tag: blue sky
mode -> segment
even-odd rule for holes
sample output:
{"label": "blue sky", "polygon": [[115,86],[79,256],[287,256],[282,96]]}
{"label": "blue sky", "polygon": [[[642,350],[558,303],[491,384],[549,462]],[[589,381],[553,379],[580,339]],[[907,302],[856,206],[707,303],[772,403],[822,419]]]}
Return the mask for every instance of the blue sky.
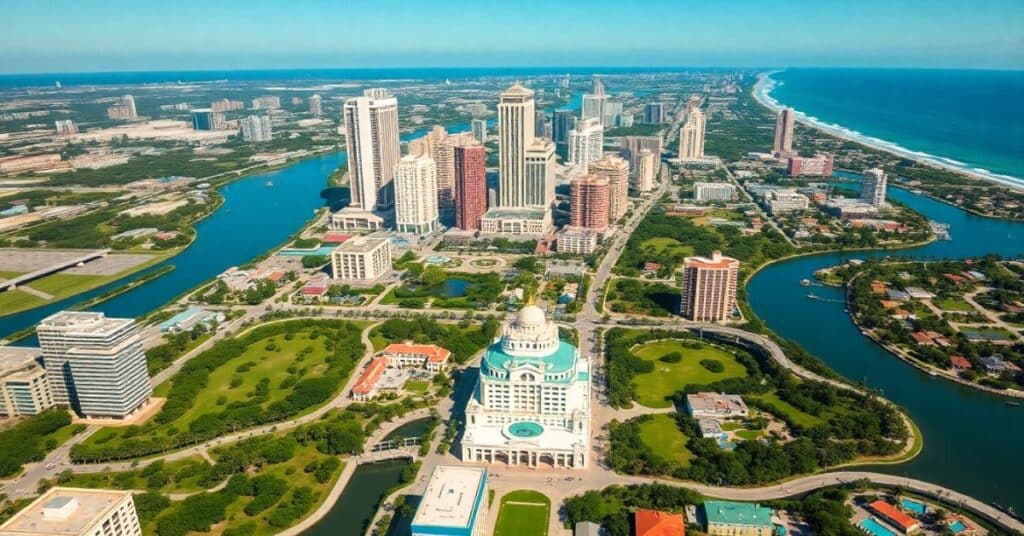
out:
{"label": "blue sky", "polygon": [[1024,0],[698,0],[650,0],[641,2],[594,0],[361,1],[173,0],[4,0],[1,6],[0,73],[124,70],[480,66],[813,66],[1024,68]]}

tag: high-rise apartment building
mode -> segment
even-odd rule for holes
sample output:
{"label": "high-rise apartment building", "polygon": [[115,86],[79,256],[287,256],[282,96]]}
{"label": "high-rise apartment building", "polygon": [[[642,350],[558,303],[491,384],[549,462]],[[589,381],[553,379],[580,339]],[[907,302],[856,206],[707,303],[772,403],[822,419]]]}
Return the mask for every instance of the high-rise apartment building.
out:
{"label": "high-rise apartment building", "polygon": [[351,205],[367,212],[390,209],[393,204],[393,181],[394,167],[400,157],[397,99],[384,89],[366,89],[363,96],[351,98],[345,101],[343,109],[351,199]]}
{"label": "high-rise apartment building", "polygon": [[789,157],[787,164],[787,173],[791,176],[814,176],[831,177],[833,170],[833,160],[831,156],[826,154],[819,154],[812,158],[797,156]]}
{"label": "high-rise apartment building", "polygon": [[589,164],[588,169],[590,174],[605,178],[609,181],[609,222],[616,222],[625,214],[629,206],[628,196],[629,182],[629,169],[628,162],[620,157],[612,155],[606,155],[601,159]]}
{"label": "high-rise apartment building", "polygon": [[218,101],[215,101],[211,103],[210,109],[215,112],[224,112],[244,109],[244,102],[240,101],[235,101],[225,98]]}
{"label": "high-rise apartment building", "polygon": [[876,207],[880,207],[885,204],[887,184],[887,175],[882,169],[874,168],[866,170],[862,173],[861,186],[861,201]]}
{"label": "high-rise apartment building", "polygon": [[62,136],[69,137],[79,133],[77,125],[70,119],[65,120],[59,120],[55,121],[55,135]]}
{"label": "high-rise apartment building", "polygon": [[680,160],[685,161],[700,160],[704,155],[704,144],[706,121],[704,113],[698,108],[688,113],[686,122],[680,131],[678,156]]}
{"label": "high-rise apartment building", "polygon": [[50,316],[41,321],[36,329],[53,398],[55,404],[68,406],[81,415],[91,418],[124,418],[146,403],[153,391],[151,385],[141,338],[133,319],[107,318],[103,313],[64,311]]}
{"label": "high-rise apartment building", "polygon": [[534,127],[534,136],[537,138],[541,138],[545,137],[545,133],[547,121],[547,117],[544,111],[539,109],[535,110]]}
{"label": "high-rise apartment building", "polygon": [[630,170],[635,173],[638,168],[640,153],[644,150],[651,152],[655,157],[656,160],[660,159],[662,150],[662,138],[659,136],[624,136],[620,138],[620,149],[619,154],[628,161]]}
{"label": "high-rise apartment building", "polygon": [[606,95],[585,94],[582,98],[582,102],[581,119],[587,119],[592,118],[603,122],[605,105],[608,100]]}
{"label": "high-rise apartment building", "polygon": [[484,146],[462,146],[454,148],[456,185],[455,222],[457,228],[468,231],[480,229],[480,219],[487,210],[488,196],[486,177],[486,152]]}
{"label": "high-rise apartment building", "polygon": [[736,194],[736,190],[735,186],[729,183],[719,182],[695,182],[693,188],[693,197],[695,202],[705,202],[722,201],[729,202],[735,199]]}
{"label": "high-rise apartment building", "polygon": [[239,122],[243,140],[249,142],[263,142],[272,140],[273,136],[273,132],[271,120],[268,116],[258,116],[252,115],[247,118],[241,119]]}
{"label": "high-rise apartment building", "polygon": [[433,159],[425,154],[404,156],[396,165],[394,176],[395,198],[395,215],[396,227],[399,232],[412,233],[418,235],[428,234],[438,230],[439,225],[437,168]]}
{"label": "high-rise apartment building", "polygon": [[310,112],[314,118],[320,118],[322,115],[322,97],[318,94],[313,94],[309,100],[309,104]]}
{"label": "high-rise apartment building", "polygon": [[570,201],[571,217],[571,226],[602,231],[608,227],[610,214],[609,205],[610,200],[609,183],[608,178],[592,175],[575,177],[571,182],[571,197]]}
{"label": "high-rise apartment building", "polygon": [[334,279],[344,282],[357,283],[364,283],[371,282],[379,278],[390,270],[392,262],[390,240],[385,237],[361,236],[347,240],[332,251],[331,256],[332,271]]}
{"label": "high-rise apartment building", "polygon": [[776,123],[772,154],[779,158],[786,157],[794,153],[792,148],[794,125],[795,120],[792,108],[782,108],[778,113]]}
{"label": "high-rise apartment building", "polygon": [[486,120],[480,119],[473,119],[471,122],[472,134],[478,143],[483,144],[487,142],[488,129]]}
{"label": "high-rise apartment building", "polygon": [[440,212],[450,215],[454,209],[455,199],[455,173],[454,148],[459,146],[470,145],[477,143],[472,133],[468,132],[456,134],[448,134],[445,128],[440,126],[434,126],[428,134],[409,143],[409,154],[417,155],[421,154],[429,156],[434,159],[437,169],[437,181],[438,207]]}
{"label": "high-rise apartment building", "polygon": [[621,119],[623,116],[623,102],[621,101],[608,99],[602,104],[601,120],[602,125],[610,128],[618,126],[621,126]]}
{"label": "high-rise apartment building", "polygon": [[523,207],[538,206],[547,207],[554,198],[553,163],[554,149],[552,143],[534,138],[535,121],[533,92],[517,82],[501,94],[498,107],[499,123],[499,207]]}
{"label": "high-rise apartment building", "polygon": [[252,110],[273,110],[281,108],[280,99],[278,96],[262,96],[252,100]]}
{"label": "high-rise apartment building", "polygon": [[700,109],[701,105],[701,97],[698,95],[691,95],[687,100],[687,114],[692,113],[695,111]]}
{"label": "high-rise apartment building", "polygon": [[648,192],[654,189],[654,182],[657,172],[658,161],[653,153],[646,149],[642,149],[639,154],[637,168],[634,174],[635,180],[635,187],[638,192],[643,193]]}
{"label": "high-rise apartment building", "polygon": [[116,102],[107,108],[107,112],[108,118],[116,120],[131,120],[137,118],[137,112],[135,102],[132,95],[124,95]]}
{"label": "high-rise apartment building", "polygon": [[715,251],[710,258],[698,256],[684,258],[681,298],[681,315],[687,319],[700,322],[722,322],[731,318],[735,305],[739,268],[739,261],[722,255],[720,251]]}
{"label": "high-rise apartment building", "polygon": [[0,526],[0,536],[37,536],[50,535],[73,536],[138,536],[142,531],[131,491],[55,487],[48,490]]}
{"label": "high-rise apartment building", "polygon": [[588,118],[581,121],[569,134],[568,163],[586,170],[589,163],[600,159],[603,153],[603,128],[598,120],[593,118]]}
{"label": "high-rise apartment building", "polygon": [[645,103],[644,112],[644,122],[650,124],[661,124],[665,122],[665,106],[663,102]]}
{"label": "high-rise apartment building", "polygon": [[203,109],[196,109],[191,111],[193,129],[207,131],[221,130],[225,128],[226,124],[223,113],[213,111],[211,108],[205,108]]}

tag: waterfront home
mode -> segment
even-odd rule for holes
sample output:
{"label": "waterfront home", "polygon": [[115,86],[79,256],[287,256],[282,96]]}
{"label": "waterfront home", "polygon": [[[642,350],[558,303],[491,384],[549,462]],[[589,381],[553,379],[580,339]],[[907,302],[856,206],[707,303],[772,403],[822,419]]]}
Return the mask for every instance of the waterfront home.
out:
{"label": "waterfront home", "polygon": [[634,536],[685,536],[685,526],[683,515],[660,511],[640,509],[634,513]]}
{"label": "waterfront home", "polygon": [[686,399],[686,409],[689,414],[696,419],[705,418],[744,417],[749,416],[749,411],[741,396],[710,392],[703,392],[694,394],[687,394]]}
{"label": "waterfront home", "polygon": [[959,371],[968,370],[972,369],[972,365],[970,361],[963,356],[958,355],[950,356],[951,366],[955,369]]}
{"label": "waterfront home", "polygon": [[989,374],[994,375],[1000,375],[1006,372],[1020,372],[1021,369],[1015,363],[1005,360],[1002,356],[996,355],[981,357],[980,362]]}
{"label": "waterfront home", "polygon": [[773,532],[772,509],[755,504],[726,501],[709,500],[704,503],[705,516],[707,523],[707,533],[711,536],[770,536]]}
{"label": "waterfront home", "polygon": [[878,499],[866,506],[869,510],[877,515],[904,534],[912,534],[917,532],[920,528],[920,523],[915,519],[884,500]]}

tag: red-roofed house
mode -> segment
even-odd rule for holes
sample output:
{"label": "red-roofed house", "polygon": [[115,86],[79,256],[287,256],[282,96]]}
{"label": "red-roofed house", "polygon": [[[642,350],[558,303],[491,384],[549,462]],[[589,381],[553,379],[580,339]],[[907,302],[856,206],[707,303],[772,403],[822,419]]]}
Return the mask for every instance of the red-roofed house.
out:
{"label": "red-roofed house", "polygon": [[654,262],[646,262],[642,270],[646,273],[656,274],[661,268],[661,264]]}
{"label": "red-roofed house", "polygon": [[352,389],[350,395],[355,400],[362,401],[366,401],[375,397],[377,393],[377,384],[384,372],[388,366],[388,357],[379,356],[373,359],[370,364],[366,367],[355,385]]}
{"label": "red-roofed house", "polygon": [[444,348],[436,345],[422,344],[415,344],[411,341],[406,341],[402,343],[394,343],[387,346],[381,354],[389,359],[392,366],[400,368],[423,368],[432,372],[440,372],[446,370],[450,362],[451,352]]}
{"label": "red-roofed house", "polygon": [[968,370],[972,368],[971,362],[963,356],[958,355],[950,356],[951,364],[954,369],[961,370]]}
{"label": "red-roofed house", "polygon": [[964,282],[965,278],[959,275],[955,274],[948,273],[944,273],[943,276],[950,281],[957,284]]}
{"label": "red-roofed house", "polygon": [[887,287],[884,282],[876,281],[871,282],[871,288],[873,293],[882,295],[886,293]]}
{"label": "red-roofed house", "polygon": [[310,281],[303,286],[300,292],[304,296],[320,297],[326,294],[330,284],[330,280],[325,278],[321,279],[315,279]]}
{"label": "red-roofed house", "polygon": [[322,239],[321,242],[327,244],[340,244],[346,241],[351,238],[351,235],[342,233],[334,232],[327,232]]}
{"label": "red-roofed house", "polygon": [[904,534],[911,534],[917,531],[920,527],[920,523],[916,520],[884,500],[878,499],[868,505],[868,509],[870,510],[898,529]]}
{"label": "red-roofed house", "polygon": [[926,332],[917,331],[911,333],[911,336],[917,345],[933,346],[936,344],[932,339]]}
{"label": "red-roofed house", "polygon": [[634,536],[685,536],[685,524],[682,514],[677,514],[652,510],[637,510],[634,514]]}

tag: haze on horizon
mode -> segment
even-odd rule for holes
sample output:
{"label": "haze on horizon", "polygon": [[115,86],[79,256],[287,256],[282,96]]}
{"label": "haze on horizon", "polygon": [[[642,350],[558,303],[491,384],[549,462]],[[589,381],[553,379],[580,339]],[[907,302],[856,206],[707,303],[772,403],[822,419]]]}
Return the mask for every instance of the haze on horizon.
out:
{"label": "haze on horizon", "polygon": [[1024,69],[1024,1],[992,0],[981,3],[962,0],[861,0],[735,0],[730,2],[653,0],[641,3],[605,0],[523,1],[518,2],[437,0],[429,5],[394,0],[333,2],[312,0],[291,1],[245,0],[155,2],[150,0],[52,0],[9,0],[3,3],[4,32],[0,32],[0,73],[35,73],[146,70],[491,66],[554,67],[573,66],[898,67]]}

